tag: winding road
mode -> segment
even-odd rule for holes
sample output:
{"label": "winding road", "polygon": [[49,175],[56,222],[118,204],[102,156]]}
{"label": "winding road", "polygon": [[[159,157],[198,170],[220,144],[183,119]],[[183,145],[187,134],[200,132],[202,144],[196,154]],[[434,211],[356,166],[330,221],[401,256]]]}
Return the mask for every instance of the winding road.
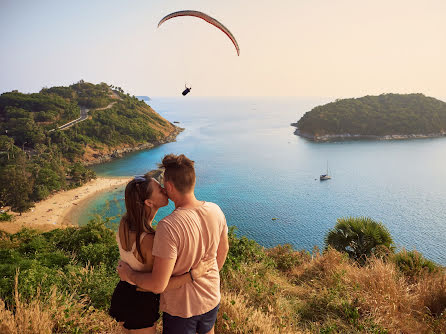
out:
{"label": "winding road", "polygon": [[[74,125],[87,119],[88,117],[88,112],[92,109],[89,109],[85,107],[79,106],[80,108],[80,117],[67,123],[60,126],[57,129],[62,130],[64,130]],[[101,108],[97,108],[93,110],[104,110],[109,109],[114,106],[113,105],[117,103],[117,101],[113,101],[115,102],[111,102],[108,106]],[[112,91],[114,98],[121,100],[120,99],[120,97],[113,91]],[[49,131],[51,132],[57,130],[53,129]]]}

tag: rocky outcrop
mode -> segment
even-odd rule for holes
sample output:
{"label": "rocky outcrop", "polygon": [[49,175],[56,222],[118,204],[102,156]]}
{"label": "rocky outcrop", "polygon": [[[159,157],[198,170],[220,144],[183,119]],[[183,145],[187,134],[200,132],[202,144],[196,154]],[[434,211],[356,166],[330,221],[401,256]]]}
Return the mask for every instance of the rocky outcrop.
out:
{"label": "rocky outcrop", "polygon": [[120,158],[131,152],[151,149],[157,146],[171,142],[176,141],[176,137],[185,129],[175,126],[173,131],[167,136],[159,140],[143,143],[141,143],[135,146],[125,146],[117,148],[106,150],[92,150],[88,154],[84,155],[83,161],[85,165],[91,165],[98,164],[110,161],[114,159]]}
{"label": "rocky outcrop", "polygon": [[[293,134],[318,142],[323,142],[341,140],[367,139],[376,140],[397,140],[412,139],[433,138],[442,137],[446,136],[446,132],[435,133],[429,134],[412,134],[406,135],[396,134],[381,136],[372,135],[350,134],[349,133],[341,134],[314,135],[305,133],[296,128]],[[291,123],[291,126],[297,127],[297,123]]]}

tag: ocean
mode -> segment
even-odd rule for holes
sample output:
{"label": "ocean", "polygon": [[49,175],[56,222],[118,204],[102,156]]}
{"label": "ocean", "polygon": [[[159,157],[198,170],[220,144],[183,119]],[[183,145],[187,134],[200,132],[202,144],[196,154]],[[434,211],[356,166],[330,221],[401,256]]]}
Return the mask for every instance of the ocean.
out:
{"label": "ocean", "polygon": [[[166,153],[184,154],[195,161],[197,176],[196,194],[198,199],[217,203],[226,215],[228,226],[237,226],[237,234],[246,236],[266,247],[289,243],[296,249],[312,250],[315,245],[322,249],[327,231],[335,225],[337,218],[352,216],[366,216],[383,223],[389,230],[399,248],[416,249],[439,264],[446,265],[446,138],[438,138],[392,141],[369,141],[365,140],[316,143],[293,135],[295,128],[290,125],[314,107],[331,101],[327,98],[199,98],[188,96],[179,98],[154,98],[149,104],[165,118],[185,128],[175,141],[150,150],[132,153],[120,159],[93,167],[97,174],[107,176],[125,176],[140,175],[155,167]],[[79,224],[85,224],[95,213],[114,217],[109,225],[113,228],[124,210],[122,187],[93,199],[79,217]],[[168,207],[160,209],[155,219],[159,220],[171,212],[174,207],[171,202]],[[319,181],[319,175],[326,172],[327,162],[333,179],[323,182]]]}

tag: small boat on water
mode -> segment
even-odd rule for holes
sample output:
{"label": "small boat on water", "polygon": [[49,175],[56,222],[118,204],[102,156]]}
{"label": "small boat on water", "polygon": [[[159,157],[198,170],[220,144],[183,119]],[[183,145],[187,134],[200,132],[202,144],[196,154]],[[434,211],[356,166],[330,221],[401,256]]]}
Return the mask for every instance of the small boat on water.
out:
{"label": "small boat on water", "polygon": [[322,181],[331,179],[331,176],[329,175],[328,162],[327,163],[327,170],[326,174],[324,174],[320,175],[320,181]]}

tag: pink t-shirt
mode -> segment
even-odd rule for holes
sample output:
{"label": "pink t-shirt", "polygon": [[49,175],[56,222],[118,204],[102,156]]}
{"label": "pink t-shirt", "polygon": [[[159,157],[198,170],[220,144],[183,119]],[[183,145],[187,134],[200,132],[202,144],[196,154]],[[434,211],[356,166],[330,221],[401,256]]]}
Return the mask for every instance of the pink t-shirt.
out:
{"label": "pink t-shirt", "polygon": [[[176,259],[172,275],[176,276],[186,273],[204,259],[216,258],[217,251],[222,233],[229,233],[225,217],[218,205],[210,202],[205,202],[196,208],[188,209],[178,208],[171,214],[159,222],[157,226],[153,246],[152,255],[163,258]],[[186,318],[206,313],[216,307],[220,301],[220,278],[217,263],[207,274],[198,278],[193,282],[173,290],[166,291],[161,294],[160,307],[161,311],[166,312],[171,315]]]}

